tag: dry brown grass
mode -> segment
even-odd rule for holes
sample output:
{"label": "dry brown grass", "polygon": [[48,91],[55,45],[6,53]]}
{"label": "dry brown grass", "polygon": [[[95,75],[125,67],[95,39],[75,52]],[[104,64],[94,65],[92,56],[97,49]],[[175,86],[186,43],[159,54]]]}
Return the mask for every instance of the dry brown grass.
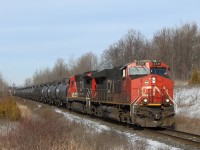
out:
{"label": "dry brown grass", "polygon": [[32,113],[28,107],[24,105],[22,105],[18,103],[17,105],[21,112],[22,119],[23,118],[31,118],[32,117]]}
{"label": "dry brown grass", "polygon": [[187,81],[175,80],[174,83],[175,86],[178,87],[182,87],[188,85],[188,82]]}
{"label": "dry brown grass", "polygon": [[200,123],[200,119],[194,118],[190,118],[182,115],[180,116],[176,116],[175,119],[176,125],[176,129],[187,132],[191,133],[198,134],[200,135],[200,125],[199,127]]}
{"label": "dry brown grass", "polygon": [[198,69],[199,68],[194,68],[192,71],[192,75],[190,81],[189,79],[189,84],[193,85],[200,84],[200,73]]}
{"label": "dry brown grass", "polygon": [[[53,121],[43,120],[23,119],[20,123],[19,128],[11,130],[8,134],[0,137],[0,148],[9,149],[14,149],[14,148],[22,150],[37,150],[44,149],[61,150],[65,149],[72,150],[76,149],[87,150],[92,150],[97,149],[95,150],[120,149],[133,149],[132,145],[127,141],[129,140],[113,131],[107,131],[97,134],[88,133],[86,127],[80,124],[72,122],[68,122],[65,120],[61,119]],[[143,145],[137,145],[141,148]]]}
{"label": "dry brown grass", "polygon": [[[95,132],[95,129],[88,129],[88,127],[82,124],[75,122],[70,122],[65,119],[62,114],[56,113],[51,107],[44,105],[38,108],[38,103],[36,103],[33,108],[32,102],[28,102],[23,100],[18,101],[20,107],[22,111],[23,116],[26,116],[27,111],[33,117],[25,117],[19,122],[18,127],[11,130],[5,135],[0,135],[0,149],[6,149],[35,150],[47,149],[54,150],[63,150],[65,149],[70,150],[74,150],[78,149],[83,150],[103,150],[114,149],[118,150],[124,149],[128,150],[130,149],[134,149],[134,145],[137,145],[137,142],[133,145],[126,137],[119,134],[114,131]],[[24,106],[25,103],[31,105],[31,107]],[[143,145],[139,144],[140,148],[141,150]]]}
{"label": "dry brown grass", "polygon": [[20,119],[21,118],[21,114],[20,110],[17,105],[17,104],[13,99],[13,97],[9,97],[10,96],[6,97],[3,97],[1,101],[0,102],[0,118],[11,120],[15,121]]}

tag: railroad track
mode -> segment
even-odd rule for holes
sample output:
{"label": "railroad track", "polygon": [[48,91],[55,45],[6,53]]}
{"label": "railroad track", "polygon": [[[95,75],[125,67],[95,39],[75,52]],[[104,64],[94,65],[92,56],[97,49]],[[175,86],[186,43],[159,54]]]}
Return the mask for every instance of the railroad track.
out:
{"label": "railroad track", "polygon": [[161,128],[160,130],[156,129],[158,130],[153,129],[145,128],[145,130],[153,132],[159,134],[163,136],[163,135],[167,137],[170,140],[174,140],[179,142],[182,143],[187,146],[191,146],[197,149],[200,149],[200,135],[198,135],[190,133],[185,132],[172,129],[168,128]]}
{"label": "railroad track", "polygon": [[[100,117],[96,117],[92,119],[95,119],[108,122],[109,123],[113,124],[116,126],[123,126],[128,131],[134,131],[131,129],[135,129],[135,131],[133,132],[137,133],[145,131],[150,132],[153,134],[159,134],[163,140],[165,136],[167,140],[172,142],[174,145],[178,146],[182,145],[181,148],[186,149],[200,149],[200,135],[198,135],[181,131],[176,130],[168,128],[156,128],[158,129],[152,128],[144,128],[138,127],[138,128],[133,125],[127,126],[126,125],[128,124],[112,120],[99,118]],[[89,116],[82,113],[76,112],[75,112],[71,112],[79,115],[88,117]],[[62,108],[60,108],[61,110],[66,111],[66,109]],[[146,134],[148,133],[143,133]],[[68,110],[67,112],[69,112]],[[176,144],[177,142],[177,145]]]}
{"label": "railroad track", "polygon": [[[109,124],[111,124],[117,127],[118,128],[124,126],[122,127],[127,129],[124,129],[131,132],[134,128],[134,133],[138,133],[144,131],[150,132],[154,134],[159,134],[162,138],[166,137],[168,141],[172,141],[172,143],[177,143],[176,147],[177,145],[178,147],[181,145],[183,146],[180,148],[193,149],[200,149],[200,135],[197,135],[190,133],[185,132],[172,129],[168,128],[156,128],[158,129],[152,128],[145,128],[137,127],[133,125],[125,126],[128,124],[108,119],[104,119],[97,117],[92,117],[93,121],[98,121],[96,120],[104,121]],[[83,116],[87,118],[89,117],[91,119],[89,115],[79,112],[70,111],[64,108],[58,108],[61,110],[65,112],[71,113],[75,115],[81,115],[82,118]],[[148,133],[143,133],[146,134]]]}

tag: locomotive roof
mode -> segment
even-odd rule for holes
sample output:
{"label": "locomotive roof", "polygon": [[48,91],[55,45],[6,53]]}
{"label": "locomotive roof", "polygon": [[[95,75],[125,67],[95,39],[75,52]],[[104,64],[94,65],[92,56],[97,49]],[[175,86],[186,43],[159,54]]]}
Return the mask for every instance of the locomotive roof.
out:
{"label": "locomotive roof", "polygon": [[159,62],[161,61],[153,60],[137,60],[139,61],[135,60],[134,61],[126,64],[121,67],[120,70],[126,68],[127,66],[135,63],[137,67],[138,66],[145,66],[146,64],[144,63],[151,63],[156,64],[156,63],[160,65],[162,64],[163,65],[168,66],[166,64]]}
{"label": "locomotive roof", "polygon": [[100,77],[108,78],[112,77],[113,78],[118,78],[120,76],[121,70],[120,72],[120,67],[115,67],[111,69],[106,69],[96,72],[92,73],[91,77],[94,78],[102,78]]}

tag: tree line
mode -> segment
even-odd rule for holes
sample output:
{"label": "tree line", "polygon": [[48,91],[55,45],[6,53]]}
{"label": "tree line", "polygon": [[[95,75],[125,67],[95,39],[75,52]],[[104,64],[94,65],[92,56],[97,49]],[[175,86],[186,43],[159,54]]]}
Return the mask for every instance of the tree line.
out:
{"label": "tree line", "polygon": [[8,84],[3,77],[1,73],[0,74],[0,97],[5,96],[3,95],[8,95],[9,91],[7,90],[9,89]]}
{"label": "tree line", "polygon": [[111,68],[115,66],[123,65],[130,62],[134,60],[139,60],[146,59],[151,60],[153,59],[167,63],[171,69],[171,77],[176,80],[189,80],[193,68],[200,68],[200,32],[198,27],[196,23],[187,23],[182,25],[174,27],[168,28],[163,28],[154,33],[152,39],[147,39],[141,32],[132,29],[127,32],[123,37],[114,43],[104,50],[101,56],[99,58],[94,52],[89,52],[85,54],[78,58],[72,58],[66,63],[63,59],[59,58],[55,63],[53,68],[46,68],[38,70],[34,73],[33,77],[25,80],[25,86],[33,84],[37,84],[56,80],[60,80],[63,78],[68,77],[74,74],[77,74],[92,70],[97,70],[107,68]]}
{"label": "tree line", "polygon": [[24,83],[24,86],[28,86],[35,85],[42,83],[48,82],[52,82],[56,80],[63,80],[61,79],[68,77],[68,79],[71,75],[78,74],[89,71],[93,70],[97,70],[101,67],[98,66],[101,64],[99,64],[97,55],[91,52],[87,52],[89,53],[84,54],[80,57],[75,59],[76,58],[71,58],[70,61],[69,59],[67,64],[64,59],[60,58],[57,59],[52,69],[48,67],[38,70],[36,70],[32,77],[33,78],[27,78]]}
{"label": "tree line", "polygon": [[164,28],[156,32],[151,40],[147,40],[140,32],[134,30],[130,30],[125,36],[115,43],[110,46],[103,52],[102,57],[104,67],[110,67],[127,63],[133,60],[148,59],[155,59],[167,63],[171,68],[171,75],[174,79],[187,80],[191,75],[192,68],[198,68],[200,65],[200,33],[197,24],[185,24],[178,27],[170,28]]}

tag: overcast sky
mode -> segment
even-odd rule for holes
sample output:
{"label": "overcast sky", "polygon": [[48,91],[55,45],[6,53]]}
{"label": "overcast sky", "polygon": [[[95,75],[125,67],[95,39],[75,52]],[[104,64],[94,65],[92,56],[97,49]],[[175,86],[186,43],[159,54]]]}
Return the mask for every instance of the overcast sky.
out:
{"label": "overcast sky", "polygon": [[134,29],[142,32],[146,37],[150,39],[156,31],[165,27],[174,27],[187,22],[192,23],[194,22],[200,25],[200,1],[196,0],[122,0],[40,0],[0,0],[0,72],[9,83],[23,84],[25,78],[31,77],[36,70],[46,67],[52,67],[57,58],[63,58],[66,62],[71,57],[78,57],[87,52],[91,51],[100,56],[105,49],[111,44],[115,42],[125,35],[129,29]]}

